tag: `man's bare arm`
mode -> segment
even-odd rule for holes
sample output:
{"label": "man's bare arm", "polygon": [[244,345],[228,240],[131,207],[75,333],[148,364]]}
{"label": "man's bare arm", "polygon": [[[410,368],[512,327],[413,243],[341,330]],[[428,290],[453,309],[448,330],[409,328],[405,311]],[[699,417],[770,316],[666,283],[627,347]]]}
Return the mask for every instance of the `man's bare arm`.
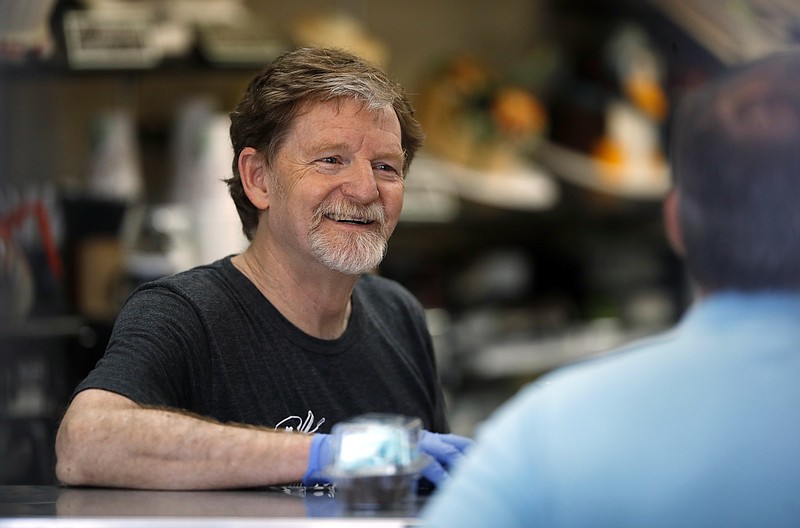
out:
{"label": "man's bare arm", "polygon": [[90,389],[77,394],[62,420],[56,440],[57,476],[63,484],[156,489],[216,489],[280,484],[299,481],[305,473],[311,441],[311,435],[223,424],[176,411],[143,407],[127,398],[104,390]]}

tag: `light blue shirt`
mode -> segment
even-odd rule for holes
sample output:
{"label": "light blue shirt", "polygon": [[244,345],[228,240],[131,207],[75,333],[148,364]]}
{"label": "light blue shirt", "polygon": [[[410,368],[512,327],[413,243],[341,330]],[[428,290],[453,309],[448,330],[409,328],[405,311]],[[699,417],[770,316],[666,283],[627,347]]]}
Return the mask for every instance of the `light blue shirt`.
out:
{"label": "light blue shirt", "polygon": [[427,525],[446,527],[583,527],[800,526],[800,295],[719,293],[694,306],[672,331],[625,348],[612,355],[557,371],[524,389],[479,428],[474,447],[449,481],[436,492],[422,514]]}

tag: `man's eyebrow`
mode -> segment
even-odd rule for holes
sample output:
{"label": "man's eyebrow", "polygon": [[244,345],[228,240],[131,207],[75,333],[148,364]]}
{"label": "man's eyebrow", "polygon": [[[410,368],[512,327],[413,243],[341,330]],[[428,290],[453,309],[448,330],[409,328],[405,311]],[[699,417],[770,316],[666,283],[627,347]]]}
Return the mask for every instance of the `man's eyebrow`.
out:
{"label": "man's eyebrow", "polygon": [[379,154],[374,158],[377,160],[386,160],[392,162],[398,163],[402,163],[406,160],[406,155],[405,151],[401,150],[394,150],[388,151]]}
{"label": "man's eyebrow", "polygon": [[329,151],[333,151],[342,150],[347,148],[345,143],[341,142],[325,141],[321,141],[311,144],[309,147],[309,151],[315,153]]}
{"label": "man's eyebrow", "polygon": [[[308,151],[312,153],[328,152],[332,152],[349,149],[348,145],[344,142],[328,141],[322,141],[311,144]],[[374,157],[375,160],[385,160],[398,163],[403,163],[406,158],[406,154],[404,150],[398,149],[396,150],[390,150],[381,152]]]}

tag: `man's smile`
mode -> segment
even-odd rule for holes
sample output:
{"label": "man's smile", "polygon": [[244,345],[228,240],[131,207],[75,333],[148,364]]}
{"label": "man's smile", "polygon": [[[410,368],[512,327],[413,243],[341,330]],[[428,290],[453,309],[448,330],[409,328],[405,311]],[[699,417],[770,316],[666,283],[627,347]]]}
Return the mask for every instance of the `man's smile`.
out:
{"label": "man's smile", "polygon": [[359,225],[369,225],[375,222],[371,220],[365,218],[347,217],[334,214],[326,214],[325,218],[339,223],[343,223]]}

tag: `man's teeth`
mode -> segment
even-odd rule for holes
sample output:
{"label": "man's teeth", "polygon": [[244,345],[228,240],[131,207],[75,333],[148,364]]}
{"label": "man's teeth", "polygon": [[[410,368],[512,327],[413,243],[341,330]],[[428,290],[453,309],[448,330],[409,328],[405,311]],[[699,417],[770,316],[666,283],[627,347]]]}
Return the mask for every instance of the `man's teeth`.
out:
{"label": "man's teeth", "polygon": [[373,222],[370,220],[356,218],[338,217],[330,214],[329,218],[335,221],[340,222],[357,224],[362,225],[367,225]]}

